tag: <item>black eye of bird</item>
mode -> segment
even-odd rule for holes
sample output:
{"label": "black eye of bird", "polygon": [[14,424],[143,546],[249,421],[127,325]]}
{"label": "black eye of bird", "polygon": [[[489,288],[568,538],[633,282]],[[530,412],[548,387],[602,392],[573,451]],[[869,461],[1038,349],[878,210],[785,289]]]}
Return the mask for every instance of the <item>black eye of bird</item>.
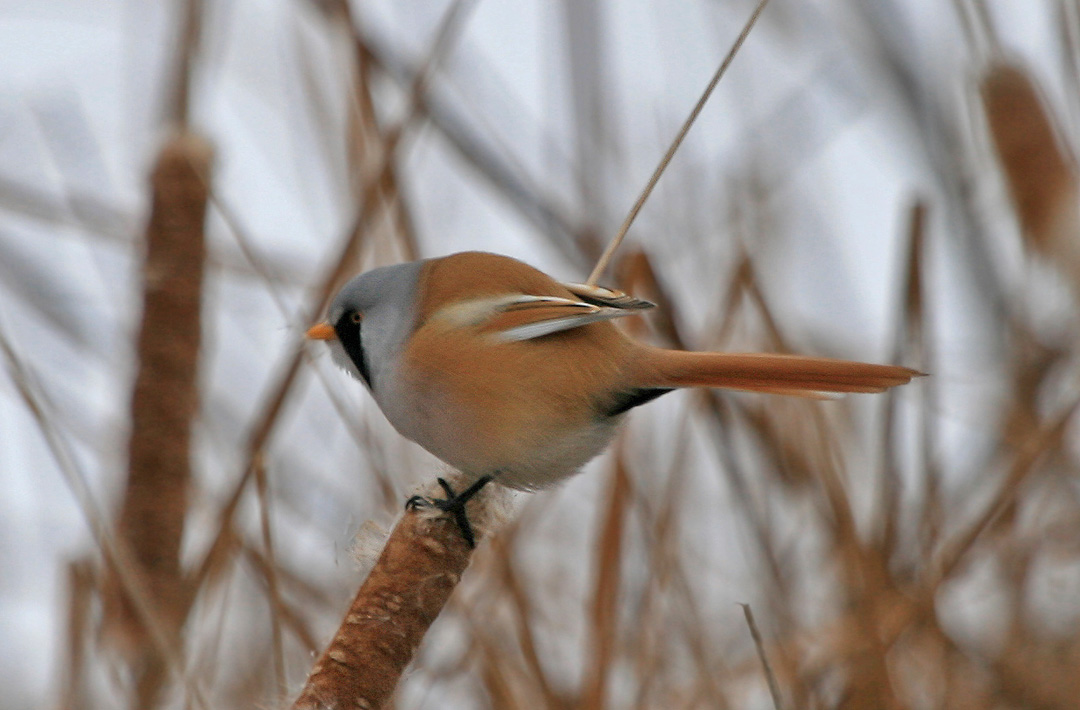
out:
{"label": "black eye of bird", "polygon": [[352,323],[357,324],[361,323],[362,317],[359,311],[353,311],[349,317]]}

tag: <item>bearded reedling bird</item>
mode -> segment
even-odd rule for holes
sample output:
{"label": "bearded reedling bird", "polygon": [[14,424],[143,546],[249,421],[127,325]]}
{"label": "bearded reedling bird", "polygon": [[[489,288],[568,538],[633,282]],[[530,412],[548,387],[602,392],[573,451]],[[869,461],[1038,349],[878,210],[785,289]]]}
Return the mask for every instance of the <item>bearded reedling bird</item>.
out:
{"label": "bearded reedling bird", "polygon": [[573,474],[606,447],[627,411],[678,387],[706,387],[811,397],[825,393],[878,392],[906,383],[922,373],[905,367],[790,355],[671,351],[632,341],[608,321],[654,306],[622,293],[593,286],[559,283],[538,270],[510,257],[476,251],[378,268],[352,278],[333,299],[326,321],[309,328],[307,338],[327,341],[336,362],[368,387],[382,411],[397,431],[464,474],[472,485],[457,495],[440,479],[448,499],[435,501],[413,498],[410,505],[432,504],[454,514],[469,545],[474,541],[464,513],[464,503],[489,481],[525,491],[547,487]]}

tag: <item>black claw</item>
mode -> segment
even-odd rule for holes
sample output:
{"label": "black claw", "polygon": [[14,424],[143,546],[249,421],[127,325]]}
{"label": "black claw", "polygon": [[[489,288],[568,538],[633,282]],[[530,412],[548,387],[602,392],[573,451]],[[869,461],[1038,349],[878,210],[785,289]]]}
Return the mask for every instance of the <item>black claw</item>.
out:
{"label": "black claw", "polygon": [[446,499],[450,500],[454,499],[456,496],[452,488],[447,481],[443,478],[440,477],[436,479],[438,483],[448,498]]}
{"label": "black claw", "polygon": [[421,496],[414,496],[407,501],[406,508],[411,509],[433,506],[446,513],[452,515],[463,537],[470,548],[475,548],[475,536],[466,513],[466,505],[486,484],[492,480],[492,476],[483,476],[471,485],[460,494],[456,494],[446,480],[440,477],[436,480],[447,496],[445,499],[428,499]]}
{"label": "black claw", "polygon": [[405,506],[406,510],[411,510],[419,508],[429,507],[431,503],[429,500],[419,495],[414,495],[407,500]]}

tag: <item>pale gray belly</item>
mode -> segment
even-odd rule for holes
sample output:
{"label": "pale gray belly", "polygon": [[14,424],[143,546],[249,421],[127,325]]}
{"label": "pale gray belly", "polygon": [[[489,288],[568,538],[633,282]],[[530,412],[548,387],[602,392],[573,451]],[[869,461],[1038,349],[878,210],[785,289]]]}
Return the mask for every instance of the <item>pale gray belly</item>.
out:
{"label": "pale gray belly", "polygon": [[424,392],[380,392],[377,396],[381,409],[399,433],[418,444],[443,461],[471,478],[490,475],[500,484],[520,490],[533,490],[553,485],[577,472],[581,467],[604,450],[613,438],[622,417],[598,417],[587,424],[567,428],[562,421],[550,422],[546,428],[534,422],[526,422],[516,427],[509,435],[503,433],[499,439],[475,428],[474,422],[464,421],[456,413],[462,411],[446,401],[435,392],[429,390]]}

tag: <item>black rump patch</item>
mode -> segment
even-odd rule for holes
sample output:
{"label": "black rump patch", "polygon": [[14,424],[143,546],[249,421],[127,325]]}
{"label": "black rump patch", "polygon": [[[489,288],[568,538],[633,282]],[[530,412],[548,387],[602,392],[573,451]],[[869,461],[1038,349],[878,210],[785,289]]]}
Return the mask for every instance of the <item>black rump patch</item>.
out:
{"label": "black rump patch", "polygon": [[613,401],[609,402],[607,409],[603,412],[608,416],[615,416],[624,413],[630,409],[651,401],[673,390],[669,388],[638,388],[616,394]]}

